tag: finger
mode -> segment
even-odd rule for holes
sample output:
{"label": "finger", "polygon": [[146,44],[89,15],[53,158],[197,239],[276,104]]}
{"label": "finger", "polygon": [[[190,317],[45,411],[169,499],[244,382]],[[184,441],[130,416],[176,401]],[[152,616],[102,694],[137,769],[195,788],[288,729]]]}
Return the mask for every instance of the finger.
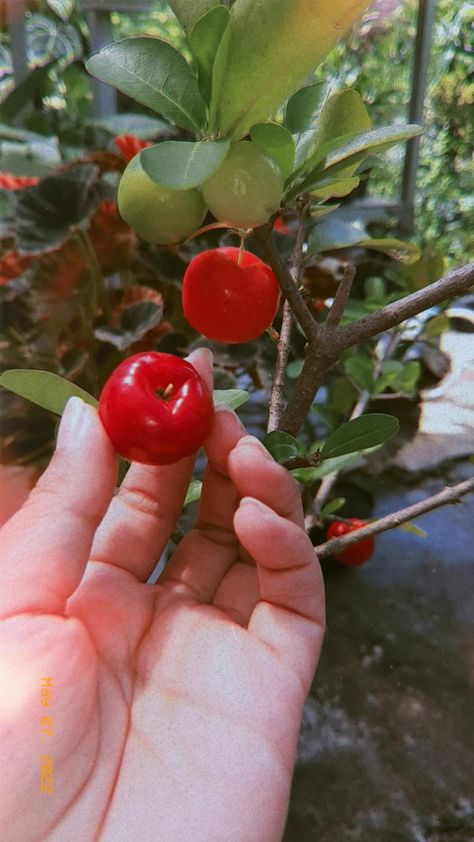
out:
{"label": "finger", "polygon": [[304,517],[300,495],[297,485],[287,470],[277,463],[262,444],[252,436],[246,436],[239,439],[237,446],[230,452],[228,460],[228,469],[229,475],[238,489],[241,497],[250,496],[258,499],[277,512],[300,526],[304,526]]}
{"label": "finger", "polygon": [[242,499],[234,519],[235,529],[241,543],[256,561],[261,598],[254,609],[248,626],[249,632],[273,649],[283,663],[295,671],[305,693],[309,690],[321,647],[325,623],[323,578],[311,542],[303,529],[294,523],[282,517],[259,501],[248,497]]}
{"label": "finger", "polygon": [[204,478],[197,523],[180,544],[159,580],[162,587],[205,602],[211,601],[225,573],[239,557],[239,545],[234,532],[233,517],[239,502],[239,495],[229,477],[224,473],[228,454],[245,432],[236,415],[225,407],[216,409],[212,430],[206,445],[209,461]]}
{"label": "finger", "polygon": [[49,465],[24,505],[5,525],[1,532],[2,558],[2,587],[0,595],[0,615],[4,616],[14,612],[62,612],[68,598],[79,584],[88,558],[95,531],[111,499],[116,480],[117,468],[115,453],[95,410],[78,398],[71,398],[68,402],[60,424],[56,450]]}
{"label": "finger", "polygon": [[[195,455],[170,465],[164,466],[148,466],[136,463],[131,465],[117,495],[113,498],[108,511],[96,535],[90,561],[110,564],[125,569],[144,582],[149,577],[168,542],[182,509],[195,462]],[[197,349],[188,358],[212,391],[212,353],[206,349]]]}

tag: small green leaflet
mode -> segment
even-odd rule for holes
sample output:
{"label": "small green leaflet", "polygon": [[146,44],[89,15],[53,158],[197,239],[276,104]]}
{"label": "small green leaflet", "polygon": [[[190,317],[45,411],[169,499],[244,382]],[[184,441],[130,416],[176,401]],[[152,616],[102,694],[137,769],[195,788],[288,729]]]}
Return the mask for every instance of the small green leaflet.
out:
{"label": "small green leaflet", "polygon": [[186,496],[184,503],[184,507],[185,506],[196,501],[200,498],[202,489],[202,482],[198,480],[192,480],[188,488]]}
{"label": "small green leaflet", "polygon": [[321,511],[321,517],[324,518],[324,517],[334,513],[342,508],[346,502],[345,498],[339,497],[335,498],[325,505]]}
{"label": "small green leaflet", "polygon": [[238,389],[229,389],[225,390],[214,390],[213,395],[214,399],[214,403],[216,406],[223,405],[230,407],[232,409],[236,409],[248,400],[249,396],[248,392]]}
{"label": "small green leaflet", "polygon": [[275,430],[265,435],[262,443],[277,462],[281,463],[293,458],[300,456],[302,452],[302,448],[298,441],[292,436],[285,432]]}
{"label": "small green leaflet", "polygon": [[61,416],[67,401],[70,397],[76,396],[92,406],[97,407],[98,403],[96,399],[84,390],[58,375],[46,371],[22,369],[6,370],[0,377],[0,385],[20,396],[29,400],[40,406]]}
{"label": "small green leaflet", "polygon": [[230,140],[225,140],[192,142],[184,141],[165,141],[143,150],[140,154],[140,160],[143,168],[147,175],[163,187],[173,190],[186,190],[199,186],[209,179],[221,166],[230,148]]}
{"label": "small green leaflet", "polygon": [[423,538],[427,538],[428,534],[427,532],[410,521],[407,521],[399,526],[398,528],[406,532],[417,536]]}
{"label": "small green leaflet", "polygon": [[396,418],[387,414],[377,413],[363,415],[344,424],[328,437],[322,449],[322,459],[335,458],[349,453],[356,452],[384,443],[399,431],[399,423]]}

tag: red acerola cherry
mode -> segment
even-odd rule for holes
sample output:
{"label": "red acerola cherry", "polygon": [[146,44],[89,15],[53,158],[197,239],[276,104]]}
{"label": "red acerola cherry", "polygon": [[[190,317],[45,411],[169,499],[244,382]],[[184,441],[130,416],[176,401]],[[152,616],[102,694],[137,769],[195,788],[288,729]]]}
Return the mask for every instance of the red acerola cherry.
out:
{"label": "red acerola cherry", "polygon": [[[375,545],[374,538],[369,537],[334,555],[334,558],[348,566],[359,566],[368,561],[373,554]],[[330,526],[327,532],[327,539],[339,537],[358,529],[367,525],[367,522],[354,518],[349,518],[350,524],[339,521],[334,521]]]}
{"label": "red acerola cherry", "polygon": [[99,414],[105,429],[117,452],[128,460],[153,465],[164,465],[174,463],[196,452],[203,443],[210,431],[213,415],[213,403],[211,393],[194,367],[187,361],[170,354],[147,352],[131,356],[119,365],[105,384],[99,399]]}
{"label": "red acerola cherry", "polygon": [[182,294],[184,315],[191,325],[201,334],[214,341],[225,343],[243,343],[256,339],[270,326],[277,312],[279,301],[279,286],[274,274],[265,263],[252,253],[235,247],[222,247],[202,252],[190,261],[184,276]]}

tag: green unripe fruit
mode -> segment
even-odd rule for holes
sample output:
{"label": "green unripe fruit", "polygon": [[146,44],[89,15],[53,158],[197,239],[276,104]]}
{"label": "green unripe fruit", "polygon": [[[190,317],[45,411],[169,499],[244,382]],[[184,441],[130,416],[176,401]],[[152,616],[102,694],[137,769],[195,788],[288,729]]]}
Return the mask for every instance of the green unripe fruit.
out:
{"label": "green unripe fruit", "polygon": [[200,227],[207,211],[207,207],[199,190],[191,189],[181,191],[165,188],[152,180],[144,171],[140,162],[140,156],[136,155],[129,163],[123,173],[119,184],[117,201],[119,211],[122,217],[143,240],[157,244],[171,244],[180,242]]}
{"label": "green unripe fruit", "polygon": [[207,181],[202,186],[202,192],[206,203],[216,219],[236,228],[251,228],[264,224],[279,207],[283,190],[283,177],[279,166],[268,154],[250,141],[241,141],[233,145],[219,170]]}

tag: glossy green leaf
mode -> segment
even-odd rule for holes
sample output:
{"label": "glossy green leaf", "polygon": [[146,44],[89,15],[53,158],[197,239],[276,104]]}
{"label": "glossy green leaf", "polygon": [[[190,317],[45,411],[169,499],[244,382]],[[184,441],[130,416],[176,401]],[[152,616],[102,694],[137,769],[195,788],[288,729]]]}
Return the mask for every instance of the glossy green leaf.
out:
{"label": "glossy green leaf", "polygon": [[286,106],[285,115],[285,124],[290,132],[295,133],[300,133],[310,128],[314,121],[315,117],[321,106],[326,90],[326,84],[323,82],[317,82],[300,89],[290,97]]}
{"label": "glossy green leaf", "polygon": [[330,3],[319,0],[297,0],[277,2],[273,0],[235,0],[231,8],[229,25],[230,39],[224,78],[217,107],[217,127],[222,134],[236,140],[244,137],[255,124],[269,120],[294,92],[306,82],[309,73],[319,65],[335,45],[350,29],[355,21],[361,17],[368,4],[367,0],[334,0]]}
{"label": "glossy green leaf", "polygon": [[211,177],[221,166],[228,152],[230,145],[230,140],[225,140],[191,142],[185,141],[164,141],[141,151],[140,160],[144,170],[150,178],[165,188],[176,190],[187,190],[198,186]]}
{"label": "glossy green leaf", "polygon": [[360,183],[360,179],[357,176],[345,178],[326,178],[318,179],[313,187],[308,187],[308,191],[312,196],[321,201],[324,201],[334,197],[339,198],[349,195]]}
{"label": "glossy green leaf", "polygon": [[218,49],[229,19],[229,12],[226,6],[218,5],[210,9],[197,21],[188,38],[189,45],[198,66],[199,80],[199,87],[204,98],[209,103],[211,98],[214,66]]}
{"label": "glossy green leaf", "polygon": [[354,419],[344,424],[329,436],[323,447],[321,455],[323,459],[333,458],[354,452],[359,452],[367,448],[376,446],[385,442],[396,434],[399,428],[399,422],[395,417],[380,413],[371,413]]}
{"label": "glossy green leaf", "polygon": [[74,9],[75,4],[75,0],[46,0],[49,7],[56,14],[64,21],[68,21]]}
{"label": "glossy green leaf", "polygon": [[267,449],[276,461],[280,463],[284,462],[290,459],[298,457],[302,452],[302,448],[299,442],[292,436],[285,432],[275,430],[265,435],[262,442]]}
{"label": "glossy green leaf", "polygon": [[185,500],[183,505],[186,506],[200,499],[201,494],[202,490],[202,482],[198,480],[192,480],[189,484]]}
{"label": "glossy green leaf", "polygon": [[237,389],[227,389],[225,390],[214,390],[213,395],[215,405],[224,405],[229,407],[232,409],[236,409],[247,401],[249,397],[249,393],[243,390]]}
{"label": "glossy green leaf", "polygon": [[230,47],[231,37],[231,29],[228,23],[223,33],[218,47],[216,53],[212,71],[211,90],[209,109],[209,117],[208,134],[217,134],[217,126],[218,108],[222,92]]}
{"label": "glossy green leaf", "polygon": [[331,515],[340,510],[344,506],[346,501],[345,498],[339,497],[332,500],[322,508],[321,513],[321,517],[323,518],[326,516]]}
{"label": "glossy green leaf", "polygon": [[304,364],[304,359],[298,359],[289,363],[286,368],[286,374],[290,379],[294,379],[298,378],[302,371]]}
{"label": "glossy green leaf", "polygon": [[125,134],[132,134],[144,140],[153,139],[159,136],[174,133],[174,129],[168,122],[157,117],[153,117],[149,115],[131,112],[108,115],[93,120],[87,121],[87,125],[105,131],[114,136]]}
{"label": "glossy green leaf", "polygon": [[169,5],[175,15],[187,34],[191,33],[193,29],[201,17],[211,9],[219,4],[221,0],[168,0]]}
{"label": "glossy green leaf", "polygon": [[71,397],[76,396],[92,406],[97,407],[99,402],[84,390],[67,380],[51,372],[39,370],[17,369],[4,371],[0,376],[0,385],[12,392],[38,405],[59,415],[63,412],[67,400]]}
{"label": "glossy green leaf", "polygon": [[359,246],[382,252],[401,262],[409,264],[419,259],[420,253],[418,247],[412,243],[405,243],[394,238],[376,239],[370,238],[361,223],[350,223],[334,216],[321,220],[314,229],[310,237],[308,246],[310,252],[325,252],[350,247]]}
{"label": "glossy green leaf", "polygon": [[266,152],[269,153],[278,164],[285,180],[293,170],[295,151],[295,146],[293,138],[290,132],[281,124],[269,122],[257,124],[251,129],[250,136],[252,141]]}
{"label": "glossy green leaf", "polygon": [[89,59],[86,65],[88,71],[94,76],[114,86],[120,91],[140,103],[161,114],[175,124],[194,133],[200,133],[206,123],[206,109],[205,102],[199,90],[197,80],[192,70],[182,55],[166,41],[154,37],[140,36],[127,38],[105,47],[100,52]]}
{"label": "glossy green leaf", "polygon": [[307,163],[307,169],[313,169],[316,163],[321,160],[318,150],[323,149],[330,143],[351,134],[370,131],[372,124],[369,114],[362,98],[356,90],[346,89],[335,93],[327,100],[321,112],[316,128],[312,153]]}

